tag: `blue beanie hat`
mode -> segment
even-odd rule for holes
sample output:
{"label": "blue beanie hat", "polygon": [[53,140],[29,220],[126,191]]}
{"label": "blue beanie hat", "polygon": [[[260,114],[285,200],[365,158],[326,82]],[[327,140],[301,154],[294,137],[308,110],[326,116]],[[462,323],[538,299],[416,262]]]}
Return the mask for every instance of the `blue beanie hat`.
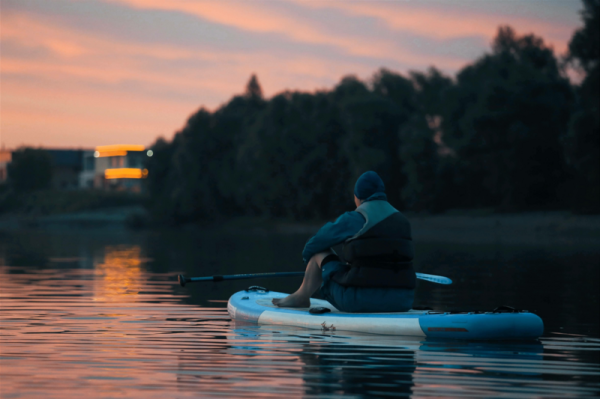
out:
{"label": "blue beanie hat", "polygon": [[361,200],[367,199],[374,194],[379,192],[384,193],[385,189],[384,183],[377,173],[372,171],[367,171],[360,176],[357,180],[355,186],[354,193],[357,198]]}

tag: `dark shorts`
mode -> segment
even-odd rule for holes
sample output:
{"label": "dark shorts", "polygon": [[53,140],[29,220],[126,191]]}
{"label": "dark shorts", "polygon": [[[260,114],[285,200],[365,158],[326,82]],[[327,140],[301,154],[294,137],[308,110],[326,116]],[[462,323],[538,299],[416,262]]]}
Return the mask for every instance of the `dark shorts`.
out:
{"label": "dark shorts", "polygon": [[390,288],[352,287],[345,287],[332,280],[332,276],[337,272],[347,267],[337,257],[329,256],[322,261],[322,276],[321,295],[340,311],[356,313],[399,312],[407,311],[411,309],[414,299],[414,289]]}

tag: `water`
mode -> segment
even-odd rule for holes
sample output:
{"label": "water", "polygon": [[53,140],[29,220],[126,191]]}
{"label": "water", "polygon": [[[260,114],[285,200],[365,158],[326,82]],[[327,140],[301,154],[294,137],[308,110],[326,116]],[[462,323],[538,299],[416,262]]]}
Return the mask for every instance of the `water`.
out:
{"label": "water", "polygon": [[175,280],[178,273],[197,275],[302,270],[301,261],[289,255],[297,253],[308,236],[304,234],[179,232],[173,233],[112,231],[31,231],[0,235],[0,397],[5,398],[95,398],[245,397],[364,397],[368,396],[457,397],[592,397],[600,394],[599,259],[596,246],[578,242],[546,242],[533,244],[422,242],[417,245],[418,271],[452,277],[456,282],[448,287],[420,282],[416,303],[440,309],[488,309],[504,304],[534,310],[545,320],[546,332],[540,341],[499,343],[440,341],[339,332],[314,331],[234,323],[228,316],[225,303],[230,294],[254,283],[287,292],[298,286],[300,279],[243,281],[178,287]]}

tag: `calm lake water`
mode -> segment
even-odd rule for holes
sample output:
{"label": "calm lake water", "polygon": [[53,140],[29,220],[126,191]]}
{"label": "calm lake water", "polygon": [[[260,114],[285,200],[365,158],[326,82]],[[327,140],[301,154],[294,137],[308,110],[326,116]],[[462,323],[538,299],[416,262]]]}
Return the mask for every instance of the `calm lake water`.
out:
{"label": "calm lake water", "polygon": [[301,278],[237,281],[178,287],[175,276],[181,272],[191,276],[237,273],[304,270],[299,254],[308,235],[252,231],[236,233],[184,232],[73,231],[54,230],[0,233],[0,392],[1,398],[97,398],[272,397],[502,397],[539,398],[593,397],[600,395],[600,302],[598,292],[600,257],[597,243],[578,240],[545,240],[521,243],[499,241],[472,243],[447,240],[417,242],[417,268],[420,272],[443,275],[455,280],[451,287],[419,282],[416,304],[442,310],[489,310],[501,304],[537,312],[545,322],[545,335],[537,342],[482,342],[434,341],[404,337],[392,337],[235,324],[226,313],[226,301],[231,294],[253,284],[288,293],[298,286]]}

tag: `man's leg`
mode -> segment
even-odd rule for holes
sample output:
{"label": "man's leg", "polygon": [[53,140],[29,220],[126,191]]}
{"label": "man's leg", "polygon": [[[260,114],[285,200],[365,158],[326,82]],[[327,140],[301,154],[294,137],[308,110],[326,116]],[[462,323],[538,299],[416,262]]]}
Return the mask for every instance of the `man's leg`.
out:
{"label": "man's leg", "polygon": [[333,253],[330,251],[326,251],[315,254],[309,261],[302,284],[297,291],[284,298],[276,298],[272,300],[273,304],[280,307],[310,307],[310,297],[320,288],[322,281],[321,263],[326,256]]}

